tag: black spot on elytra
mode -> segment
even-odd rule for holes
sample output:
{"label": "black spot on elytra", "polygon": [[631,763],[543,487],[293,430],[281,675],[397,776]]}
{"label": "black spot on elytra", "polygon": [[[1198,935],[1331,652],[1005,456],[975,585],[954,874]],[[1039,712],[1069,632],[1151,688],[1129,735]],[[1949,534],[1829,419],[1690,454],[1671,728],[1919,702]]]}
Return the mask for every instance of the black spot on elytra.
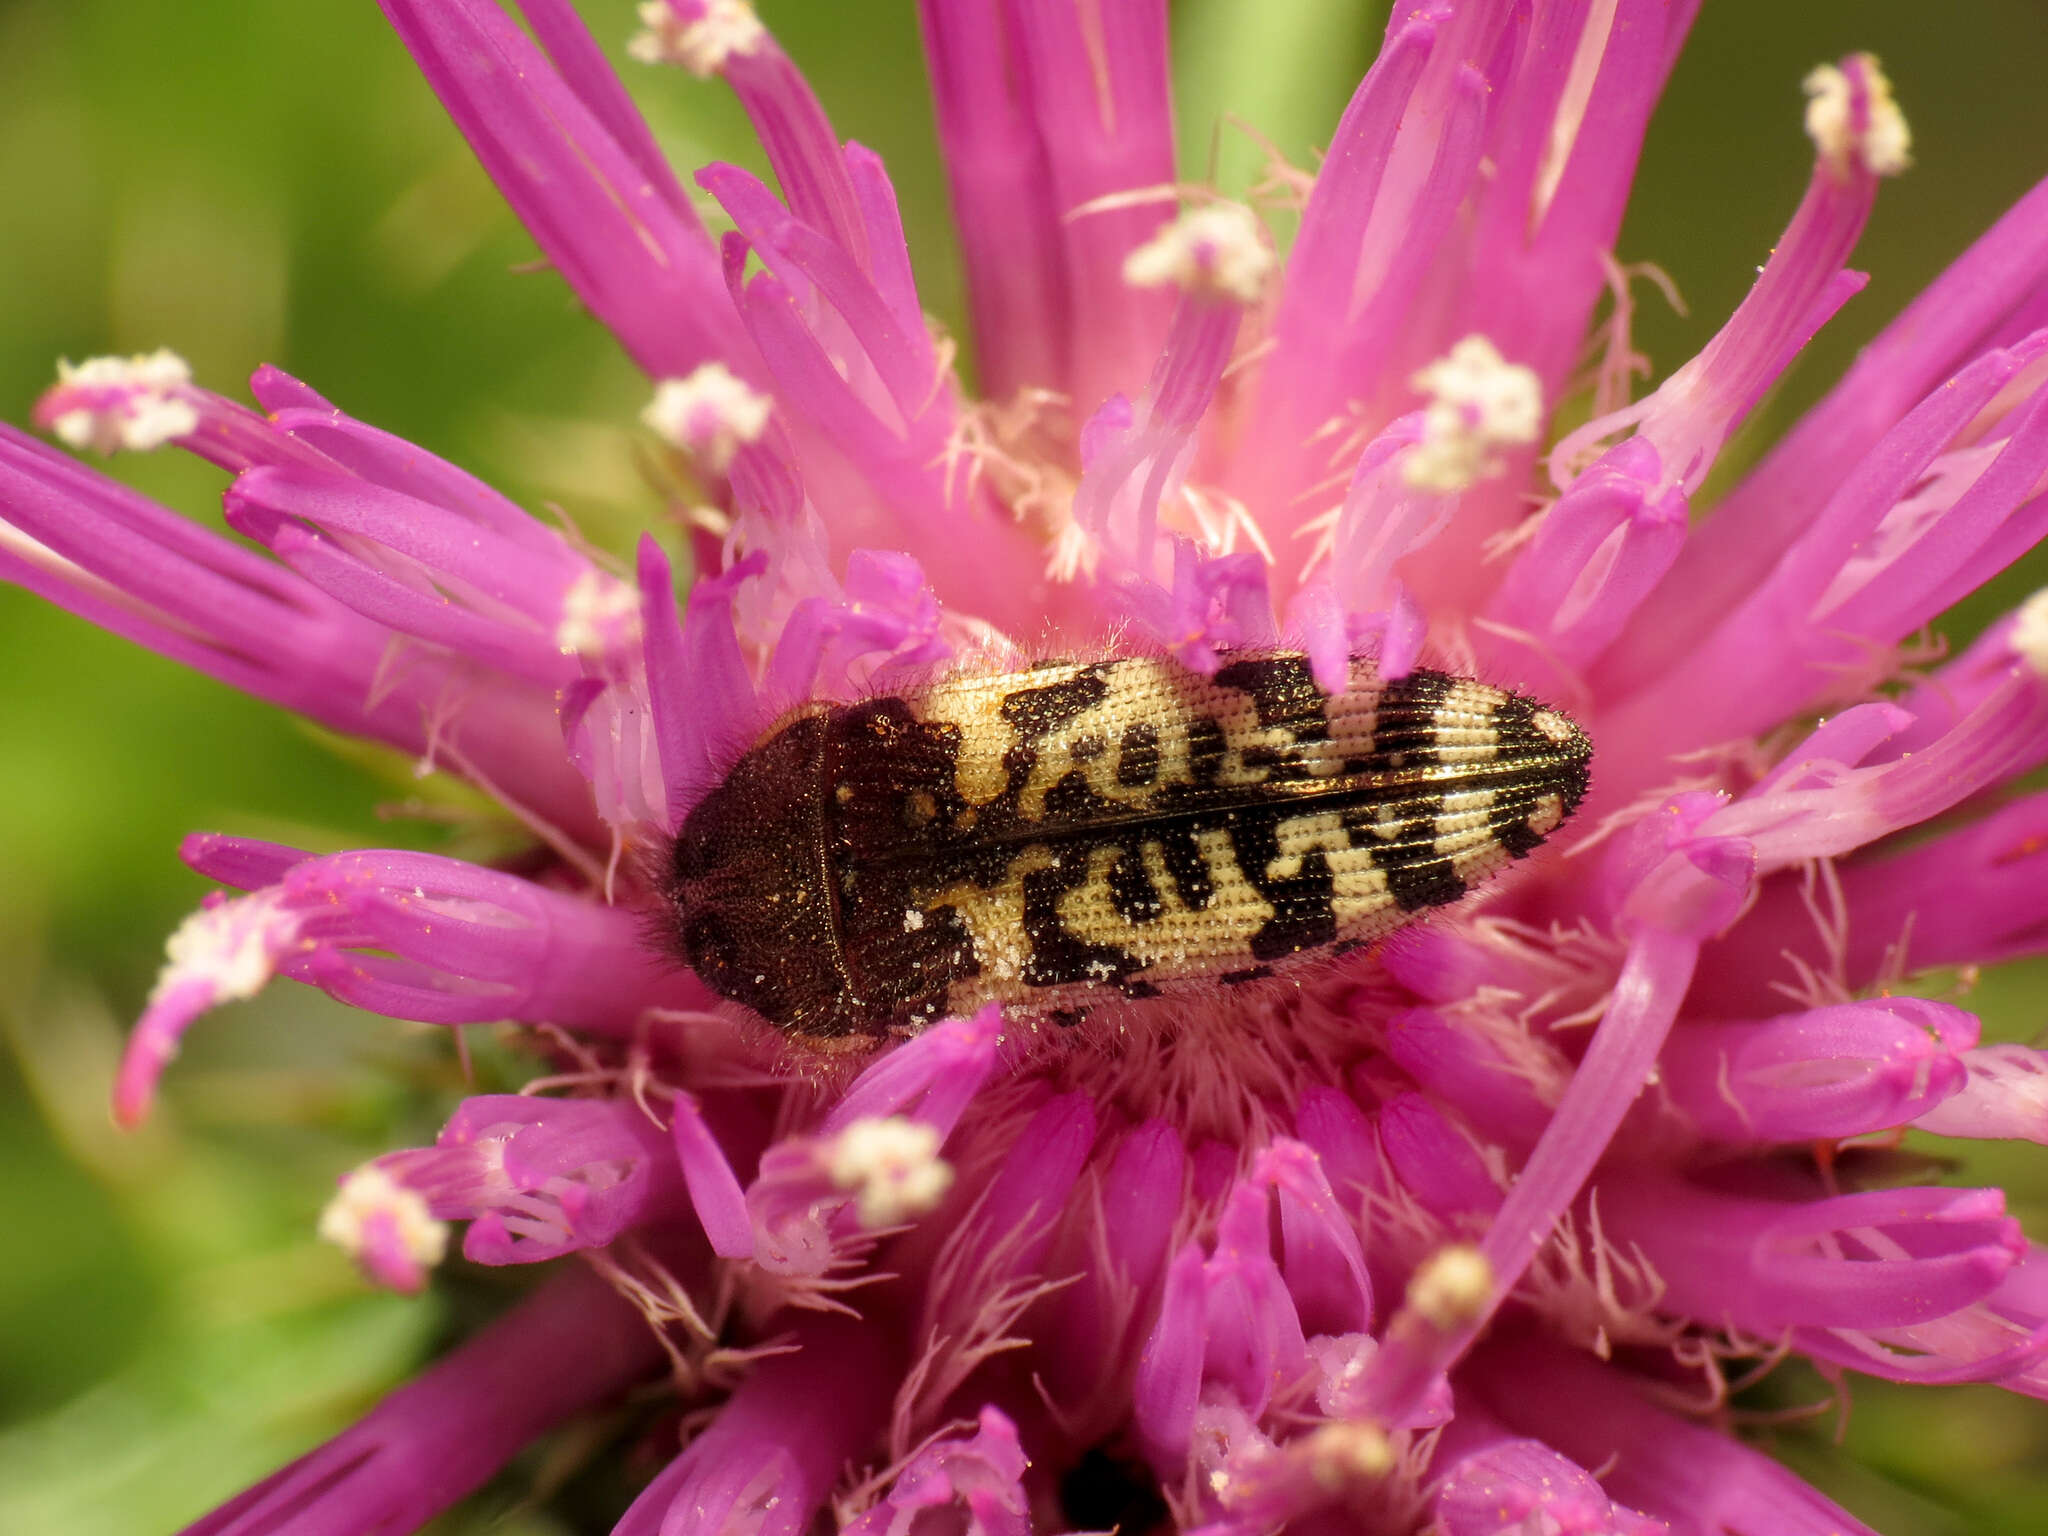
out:
{"label": "black spot on elytra", "polygon": [[1188,727],[1190,773],[1197,785],[1213,785],[1220,774],[1226,756],[1227,746],[1223,731],[1215,720],[1206,716],[1195,718]]}
{"label": "black spot on elytra", "polygon": [[[1336,922],[1329,895],[1312,889],[1297,893],[1290,891],[1276,906],[1276,913],[1254,934],[1250,944],[1251,953],[1262,960],[1278,958],[1328,944],[1336,937]],[[1329,884],[1331,879],[1324,856],[1318,851],[1305,858],[1303,874]]]}
{"label": "black spot on elytra", "polygon": [[1544,841],[1543,836],[1533,831],[1525,817],[1491,825],[1489,830],[1494,839],[1511,857],[1519,859],[1530,853]]}
{"label": "black spot on elytra", "polygon": [[1389,863],[1382,866],[1390,893],[1401,910],[1411,912],[1455,902],[1466,894],[1467,884],[1457,875],[1449,858],[1429,857],[1406,863]]}
{"label": "black spot on elytra", "polygon": [[1191,910],[1204,910],[1211,902],[1214,892],[1209,869],[1201,854],[1192,830],[1187,826],[1175,825],[1161,828],[1158,840],[1167,874],[1182,905]]}
{"label": "black spot on elytra", "polygon": [[1142,788],[1155,782],[1159,774],[1160,764],[1156,730],[1152,725],[1140,722],[1126,727],[1121,735],[1115,774],[1116,783],[1127,788]]}
{"label": "black spot on elytra", "polygon": [[1078,823],[1096,808],[1098,799],[1084,772],[1078,769],[1066,773],[1048,789],[1044,798],[1045,819],[1052,823]]}
{"label": "black spot on elytra", "polygon": [[1534,728],[1535,704],[1523,695],[1504,694],[1494,705],[1490,719],[1507,743],[1546,749],[1552,744]]}
{"label": "black spot on elytra", "polygon": [[1062,897],[1085,879],[1085,860],[1071,855],[1055,866],[1031,871],[1023,879],[1023,926],[1030,952],[1022,974],[1027,985],[1046,987],[1092,982],[1114,982],[1142,967],[1136,958],[1118,946],[1093,943],[1075,936],[1067,927],[1058,909]]}
{"label": "black spot on elytra", "polygon": [[1321,740],[1327,737],[1326,707],[1327,696],[1314,680],[1312,668],[1306,656],[1282,655],[1234,661],[1218,670],[1214,680],[1220,685],[1243,691],[1251,698],[1262,727],[1285,726],[1300,740]]}
{"label": "black spot on elytra", "polygon": [[1108,687],[1097,669],[1090,669],[1062,682],[1012,692],[1001,701],[1001,716],[1022,737],[1029,740],[1051,735],[1107,697]]}
{"label": "black spot on elytra", "polygon": [[1108,870],[1108,887],[1113,909],[1129,923],[1147,923],[1156,920],[1165,910],[1164,903],[1144,865],[1137,847],[1126,845],[1118,850]]}
{"label": "black spot on elytra", "polygon": [[1231,817],[1225,829],[1231,840],[1239,869],[1273,908],[1273,914],[1252,937],[1249,948],[1255,960],[1270,960],[1330,943],[1336,936],[1333,876],[1323,849],[1312,849],[1300,858],[1298,871],[1282,877],[1266,873],[1279,858],[1277,832],[1286,815],[1270,807],[1258,813]]}
{"label": "black spot on elytra", "polygon": [[1252,983],[1271,978],[1275,974],[1270,966],[1260,965],[1244,969],[1225,972],[1218,977],[1220,984],[1234,986]]}
{"label": "black spot on elytra", "polygon": [[1083,1023],[1088,1016],[1089,1010],[1085,1008],[1076,1009],[1056,1009],[1051,1011],[1049,1015],[1053,1023],[1062,1028],[1073,1028]]}
{"label": "black spot on elytra", "polygon": [[1383,766],[1422,767],[1439,762],[1438,712],[1458,680],[1443,673],[1421,670],[1388,685],[1376,704],[1372,750]]}
{"label": "black spot on elytra", "polygon": [[1126,980],[1118,983],[1118,989],[1126,998],[1137,1000],[1155,998],[1163,995],[1161,989],[1152,983],[1141,980]]}
{"label": "black spot on elytra", "polygon": [[[1531,802],[1548,792],[1560,795],[1560,809],[1568,816],[1576,809],[1589,784],[1589,749],[1582,735],[1561,743],[1542,732],[1534,722],[1539,706],[1525,697],[1509,696],[1496,707],[1492,721],[1497,734],[1496,781],[1504,788],[1520,789]],[[1507,834],[1527,845],[1510,850],[1518,857],[1543,840],[1524,826]],[[1518,815],[1502,816],[1502,822],[1522,821],[1533,807],[1515,806]]]}
{"label": "black spot on elytra", "polygon": [[1289,754],[1287,750],[1260,743],[1249,743],[1241,749],[1241,760],[1247,768],[1264,768],[1270,770],[1278,767],[1289,760]]}
{"label": "black spot on elytra", "polygon": [[1401,679],[1386,684],[1381,702],[1383,707],[1387,705],[1418,704],[1432,709],[1444,701],[1459,679],[1443,672],[1429,669],[1417,669]]}

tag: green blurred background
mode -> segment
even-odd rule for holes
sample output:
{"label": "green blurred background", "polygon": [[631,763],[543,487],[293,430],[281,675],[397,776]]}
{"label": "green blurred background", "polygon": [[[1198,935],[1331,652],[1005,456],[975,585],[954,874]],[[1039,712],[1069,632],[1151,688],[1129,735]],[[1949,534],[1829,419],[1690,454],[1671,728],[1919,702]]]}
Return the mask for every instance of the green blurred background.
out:
{"label": "green blurred background", "polygon": [[[335,1174],[378,1149],[431,1135],[461,1081],[444,1034],[358,1016],[289,985],[205,1021],[172,1074],[162,1114],[142,1135],[116,1135],[103,1107],[121,1032],[148,990],[167,934],[205,889],[173,857],[183,831],[216,828],[328,847],[434,839],[377,808],[415,792],[378,759],[343,753],[282,717],[0,588],[0,1531],[68,1536],[168,1531],[345,1422],[493,1297],[490,1278],[459,1277],[420,1302],[369,1294],[310,1231]],[[0,416],[22,422],[58,357],[176,347],[205,382],[232,393],[258,362],[278,362],[348,409],[467,465],[535,507],[554,500],[614,538],[652,514],[631,431],[647,387],[551,275],[514,272],[534,254],[367,0],[0,0]],[[1739,298],[1797,199],[1809,166],[1797,83],[1812,63],[1866,46],[1884,58],[1915,131],[1917,168],[1888,188],[1857,256],[1872,284],[1818,343],[1747,442],[1767,440],[1911,294],[2048,166],[2048,11],[2036,0],[1713,0],[1654,126],[1619,255],[1662,264],[1689,304],[1685,317],[1646,297],[1637,334],[1663,372],[1696,349]],[[1831,1417],[1759,1432],[1864,1518],[1896,1535],[2048,1529],[2048,1408],[1986,1389],[1910,1394],[1859,1382],[1842,1450]],[[1203,0],[1175,5],[1183,172],[1242,187],[1255,156],[1218,118],[1237,113],[1306,163],[1371,55],[1384,9],[1352,0]],[[767,0],[762,9],[847,134],[884,153],[900,194],[928,309],[958,328],[961,291],[908,3]],[[676,161],[760,160],[723,88],[622,65]],[[612,1491],[571,1488],[544,1510],[519,1495],[567,1463],[558,1447],[442,1524],[446,1530],[593,1530]],[[217,521],[218,475],[170,454],[116,461],[114,472],[200,518]],[[2048,1234],[2048,1154],[2025,1148],[1974,1159],[1953,1177],[2005,1181],[2034,1232]],[[2036,1035],[2048,972],[2023,966],[1987,979],[1975,999],[2000,1037]],[[588,0],[583,9],[616,58],[633,25],[629,0]],[[1959,635],[2048,576],[2040,562],[1955,620]],[[1792,1377],[1775,1387],[1779,1405],[1820,1400],[1820,1383]]]}

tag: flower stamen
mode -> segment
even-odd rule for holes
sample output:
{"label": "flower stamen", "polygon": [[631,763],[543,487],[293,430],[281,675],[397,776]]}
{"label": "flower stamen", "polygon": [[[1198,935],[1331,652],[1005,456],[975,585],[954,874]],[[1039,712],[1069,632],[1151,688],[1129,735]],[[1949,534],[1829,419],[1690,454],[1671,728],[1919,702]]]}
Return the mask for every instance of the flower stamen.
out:
{"label": "flower stamen", "polygon": [[2048,679],[2048,587],[2035,593],[2019,606],[2010,631],[2009,644],[2016,655],[2039,676]]}
{"label": "flower stamen", "polygon": [[201,413],[190,397],[193,375],[184,359],[166,347],[147,354],[94,357],[76,365],[59,360],[57,385],[39,401],[34,418],[70,447],[110,455],[118,450],[149,451],[197,430]]}
{"label": "flower stamen", "polygon": [[723,473],[740,447],[761,439],[772,409],[769,397],[751,388],[721,363],[706,363],[685,377],[661,380],[649,405],[641,413],[642,422],[671,445],[693,454],[711,473]]}
{"label": "flower stamen", "polygon": [[593,567],[580,572],[563,595],[561,615],[554,638],[562,654],[595,657],[627,651],[640,640],[640,596],[632,586]]}
{"label": "flower stamen", "polygon": [[679,65],[700,79],[720,74],[730,56],[756,53],[768,34],[747,0],[645,0],[636,10],[643,29],[628,41],[627,52],[642,63]]}
{"label": "flower stamen", "polygon": [[1805,114],[1805,128],[1837,175],[1846,177],[1856,163],[1871,176],[1895,176],[1910,167],[1911,132],[1875,55],[1863,51],[1844,60],[1843,66],[1823,64],[1812,70],[1801,83],[1809,99]]}
{"label": "flower stamen", "polygon": [[942,1137],[936,1127],[900,1116],[855,1119],[823,1151],[826,1172],[837,1187],[855,1193],[855,1213],[862,1226],[869,1228],[892,1226],[935,1209],[953,1183],[954,1169],[938,1155]]}
{"label": "flower stamen", "polygon": [[1258,303],[1275,268],[1275,258],[1257,216],[1242,203],[1218,202],[1187,210],[1126,256],[1122,270],[1126,283],[1139,288],[1175,286],[1188,293],[1245,305]]}
{"label": "flower stamen", "polygon": [[423,1288],[428,1273],[445,1257],[449,1235],[449,1225],[433,1217],[424,1196],[393,1178],[388,1172],[371,1163],[346,1175],[318,1221],[317,1235],[347,1252],[373,1281],[395,1291],[412,1294]]}
{"label": "flower stamen", "polygon": [[1431,397],[1423,412],[1421,438],[1403,461],[1403,478],[1412,488],[1443,494],[1460,492],[1506,468],[1501,449],[1535,443],[1542,428],[1543,412],[1540,380],[1531,368],[1509,363],[1487,337],[1475,334],[1458,341],[1445,356],[1419,370],[1410,381],[1413,387]]}

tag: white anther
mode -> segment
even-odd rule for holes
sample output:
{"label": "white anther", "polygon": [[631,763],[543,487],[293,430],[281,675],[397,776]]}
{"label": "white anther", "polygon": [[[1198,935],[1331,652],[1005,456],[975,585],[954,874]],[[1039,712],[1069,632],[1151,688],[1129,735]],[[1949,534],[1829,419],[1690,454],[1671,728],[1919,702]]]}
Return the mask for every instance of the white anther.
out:
{"label": "white anther", "polygon": [[1504,468],[1499,449],[1536,442],[1542,426],[1541,383],[1532,368],[1507,362],[1486,336],[1472,335],[1457,342],[1448,354],[1415,373],[1410,384],[1431,398],[1424,409],[1421,440],[1403,457],[1403,479],[1417,489],[1443,494],[1460,492]]}
{"label": "white anther", "polygon": [[559,650],[566,655],[598,656],[626,648],[640,639],[639,593],[630,585],[592,567],[580,573],[565,592],[555,638]]}
{"label": "white anther", "polygon": [[1846,62],[1861,74],[1864,97],[1861,123],[1858,119],[1855,83],[1848,70],[1829,63],[1816,67],[1803,79],[1803,88],[1808,97],[1804,122],[1822,157],[1838,174],[1847,174],[1853,157],[1873,176],[1895,176],[1910,166],[1911,131],[1894,97],[1891,84],[1872,53],[1858,53]]}
{"label": "white anther", "polygon": [[645,0],[636,10],[643,29],[628,41],[628,54],[640,62],[677,64],[701,79],[719,74],[730,57],[752,55],[768,37],[748,0]]}
{"label": "white anther", "polygon": [[449,1225],[433,1217],[422,1194],[398,1182],[382,1169],[370,1163],[348,1174],[319,1217],[317,1232],[321,1239],[336,1244],[380,1278],[393,1278],[391,1260],[397,1258],[419,1270],[435,1268],[445,1256],[449,1235]]}
{"label": "white anther", "polygon": [[2048,678],[2048,588],[2042,588],[2019,606],[2009,633],[2009,643],[2014,651],[2039,677]]}
{"label": "white anther", "polygon": [[154,352],[126,357],[100,356],[76,365],[61,360],[58,365],[59,382],[46,404],[56,412],[49,420],[50,429],[68,446],[110,454],[117,450],[148,451],[197,429],[200,412],[182,393],[191,386],[191,369],[177,353],[161,348]]}
{"label": "white anther", "polygon": [[248,999],[258,993],[274,974],[276,959],[296,926],[296,918],[282,909],[274,895],[259,893],[205,907],[187,917],[166,942],[167,959],[149,997],[152,1005],[189,983],[204,982],[214,1002]]}
{"label": "white anther", "polygon": [[721,363],[706,363],[684,378],[661,380],[651,401],[641,414],[642,422],[672,445],[692,452],[712,473],[723,473],[740,447],[758,440],[766,429],[772,406],[771,398],[751,388]]}
{"label": "white anther", "polygon": [[1276,261],[1257,218],[1245,205],[1223,202],[1192,208],[1161,228],[1152,239],[1127,254],[1122,268],[1125,281],[1135,287],[1174,285],[1183,290],[1250,305],[1259,301]]}
{"label": "white anther", "polygon": [[857,1119],[836,1137],[825,1152],[825,1170],[836,1186],[854,1193],[856,1214],[862,1226],[871,1228],[891,1226],[935,1208],[953,1183],[954,1171],[938,1154],[942,1138],[935,1127],[898,1116]]}

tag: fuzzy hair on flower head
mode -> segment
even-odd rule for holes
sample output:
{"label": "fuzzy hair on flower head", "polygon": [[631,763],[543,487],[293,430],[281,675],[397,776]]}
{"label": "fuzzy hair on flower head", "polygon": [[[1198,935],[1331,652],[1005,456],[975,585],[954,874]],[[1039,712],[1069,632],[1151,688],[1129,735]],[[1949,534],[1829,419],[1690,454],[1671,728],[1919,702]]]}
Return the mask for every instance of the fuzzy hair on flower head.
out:
{"label": "fuzzy hair on flower head", "polygon": [[[435,1138],[348,1171],[317,1227],[381,1287],[418,1292],[445,1262],[548,1266],[520,1300],[322,1445],[189,1527],[200,1536],[418,1530],[560,1425],[631,1396],[667,1404],[618,1536],[986,1533],[1846,1533],[1870,1529],[1733,1433],[1730,1383],[1793,1356],[1837,1381],[1976,1382],[2048,1398],[2048,1259],[1992,1189],[1930,1183],[1902,1133],[2048,1144],[2048,1053],[1998,1042],[1929,974],[2048,950],[2048,797],[2023,782],[2048,760],[2048,595],[2023,603],[1950,658],[1917,637],[2048,535],[2048,181],[1981,235],[1754,464],[1734,474],[1729,441],[1866,277],[1846,265],[1884,182],[1911,165],[1908,122],[1878,59],[1857,53],[1785,82],[1783,153],[1811,175],[1749,290],[1702,350],[1637,399],[1614,246],[1645,130],[1697,0],[1433,0],[1397,7],[1314,172],[1277,167],[1266,202],[1231,202],[1175,166],[1165,0],[919,0],[938,136],[964,260],[977,394],[924,302],[883,161],[848,139],[749,0],[646,0],[624,50],[662,91],[731,90],[772,170],[672,167],[571,0],[379,0],[391,28],[561,280],[646,376],[645,445],[677,508],[621,562],[270,366],[242,404],[165,351],[63,364],[33,424],[80,453],[183,449],[221,470],[228,535],[215,534],[25,431],[0,425],[0,578],[233,687],[466,780],[533,829],[516,863],[378,848],[331,853],[200,832],[180,852],[218,888],[177,931],[110,1090],[117,1119],[140,1122],[194,1023],[282,977],[394,1020],[531,1025],[531,1089],[463,1099]],[[1283,978],[1135,1005],[1120,1040],[996,1002],[820,1067],[679,960],[656,871],[688,816],[794,708],[847,703],[1050,653],[1158,657],[1206,679],[1244,650],[1299,653],[1324,695],[1342,695],[1362,654],[1390,681],[1435,668],[1557,703],[1598,746],[1578,815],[1510,877],[1394,935]]]}

